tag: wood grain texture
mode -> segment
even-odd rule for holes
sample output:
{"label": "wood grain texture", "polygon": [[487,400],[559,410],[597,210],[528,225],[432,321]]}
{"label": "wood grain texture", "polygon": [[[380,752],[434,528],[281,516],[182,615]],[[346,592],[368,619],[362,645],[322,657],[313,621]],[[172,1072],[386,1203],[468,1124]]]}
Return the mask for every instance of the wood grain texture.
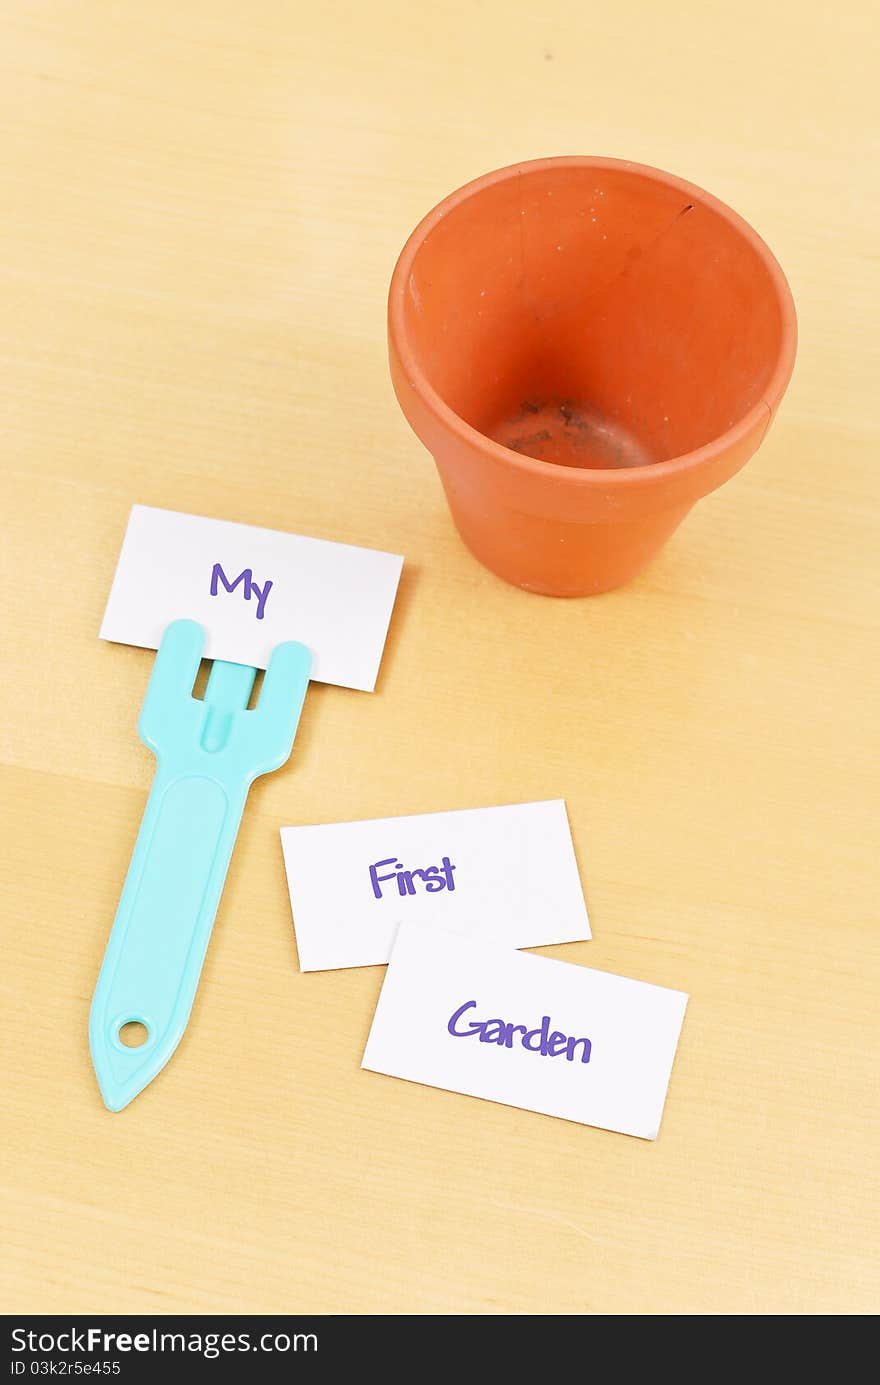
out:
{"label": "wood grain texture", "polygon": [[[4,530],[2,1113],[2,1307],[7,1311],[257,1311],[623,1314],[869,1313],[879,1308],[876,1069],[877,459],[876,93],[870,4],[580,5],[570,0],[288,5],[276,0],[78,6],[70,0],[2,3],[0,313]],[[396,254],[418,217],[451,188],[496,165],[563,151],[619,155],[669,168],[731,202],[768,240],[791,277],[802,343],[795,378],[769,441],[737,480],[699,505],[648,574],[626,589],[591,601],[556,602],[507,588],[470,559],[451,528],[433,466],[399,415],[387,380],[383,299]],[[134,728],[152,657],[96,638],[128,510],[134,500],[405,552],[408,562],[377,693],[312,688],[291,767],[256,786],[242,829],[190,1029],[171,1067],[122,1115],[104,1112],[89,1065],[86,1011],[153,769]],[[382,970],[302,975],[297,970],[278,826],[559,796],[567,800],[596,939],[551,953],[692,993],[660,1139],[654,1145],[358,1071]]]}

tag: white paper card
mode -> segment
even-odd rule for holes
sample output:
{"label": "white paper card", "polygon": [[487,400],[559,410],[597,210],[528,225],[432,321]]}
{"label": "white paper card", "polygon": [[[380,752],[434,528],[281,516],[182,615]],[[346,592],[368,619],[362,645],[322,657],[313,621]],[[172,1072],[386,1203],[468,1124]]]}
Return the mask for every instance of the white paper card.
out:
{"label": "white paper card", "polygon": [[382,988],[362,1064],[366,1069],[647,1139],[656,1138],[687,1000],[686,994],[622,977],[443,933],[416,923],[400,927]]}
{"label": "white paper card", "polygon": [[281,828],[281,834],[301,968],[305,971],[386,963],[398,925],[405,920],[419,921],[518,948],[589,939],[591,934],[564,801],[549,801],[326,825]]}
{"label": "white paper card", "polygon": [[403,562],[399,555],[135,504],[132,509],[100,634],[106,640],[156,649],[166,626],[177,618],[191,618],[206,629],[205,656],[265,668],[276,643],[296,639],[312,651],[314,680],[372,692],[375,684]]}

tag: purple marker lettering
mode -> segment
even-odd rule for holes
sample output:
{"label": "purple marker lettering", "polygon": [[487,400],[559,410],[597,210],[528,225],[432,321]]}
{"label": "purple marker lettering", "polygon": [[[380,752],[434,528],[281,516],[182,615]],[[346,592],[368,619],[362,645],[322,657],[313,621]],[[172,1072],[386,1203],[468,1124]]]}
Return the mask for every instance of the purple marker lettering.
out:
{"label": "purple marker lettering", "polygon": [[446,882],[447,887],[450,891],[454,891],[455,885],[452,877],[453,873],[456,868],[451,862],[449,856],[444,856],[441,863]]}
{"label": "purple marker lettering", "polygon": [[256,582],[252,581],[251,587],[257,598],[257,605],[256,616],[257,620],[262,620],[264,617],[266,601],[273,586],[273,580],[266,580],[263,584],[262,591]]}
{"label": "purple marker lettering", "polygon": [[581,1063],[589,1063],[591,1054],[591,1043],[589,1039],[585,1038],[576,1039],[574,1038],[569,1038],[566,1047],[566,1057],[569,1062],[574,1061],[574,1057],[575,1051],[578,1045],[583,1045],[583,1053],[581,1059]]}
{"label": "purple marker lettering", "polygon": [[400,873],[398,879],[398,885],[402,896],[405,894],[413,897],[416,893],[415,886],[413,882],[413,873],[404,869]]}
{"label": "purple marker lettering", "polygon": [[471,1023],[467,1030],[460,1030],[455,1027],[456,1021],[458,1021],[467,1010],[475,1008],[477,1003],[474,999],[461,1005],[449,1019],[447,1027],[449,1033],[454,1036],[471,1036],[475,1033],[479,1032],[482,1026]]}
{"label": "purple marker lettering", "polygon": [[376,899],[381,900],[383,897],[380,884],[395,878],[395,872],[383,875],[378,875],[379,868],[389,865],[397,865],[396,858],[386,858],[369,866],[369,872],[373,893]]}
{"label": "purple marker lettering", "polygon": [[483,1022],[480,1037],[480,1043],[495,1043],[501,1046],[505,1044],[507,1026],[503,1020],[493,1018]]}
{"label": "purple marker lettering", "polygon": [[[540,1052],[542,1056],[546,1056],[545,1047],[545,1043],[549,1032],[550,1018],[548,1015],[543,1015],[541,1026],[527,1032],[522,1040],[523,1046],[534,1052]],[[538,1040],[537,1045],[530,1041],[537,1036]]]}
{"label": "purple marker lettering", "polygon": [[257,602],[256,617],[259,621],[264,618],[266,602],[273,585],[272,580],[264,581],[262,588],[253,580],[253,572],[251,568],[246,568],[230,583],[221,563],[214,563],[212,570],[210,592],[211,596],[217,596],[221,584],[228,593],[233,593],[241,582],[243,586],[243,596],[246,601],[250,601],[251,595],[255,594]]}
{"label": "purple marker lettering", "polygon": [[228,593],[233,593],[239,583],[244,583],[243,592],[245,601],[250,599],[252,580],[252,569],[246,567],[230,584],[220,563],[214,563],[212,571],[210,593],[213,597],[217,595],[219,583],[223,585]]}
{"label": "purple marker lettering", "polygon": [[549,1015],[544,1015],[539,1026],[529,1030],[524,1024],[514,1024],[495,1017],[485,1020],[468,1020],[466,1028],[457,1027],[466,1011],[476,1008],[477,1002],[471,999],[459,1007],[450,1018],[447,1024],[447,1031],[454,1037],[471,1037],[479,1033],[481,1043],[493,1044],[508,1049],[513,1048],[514,1036],[521,1035],[520,1043],[523,1048],[542,1057],[559,1057],[564,1053],[568,1062],[573,1062],[580,1047],[580,1062],[587,1065],[590,1061],[592,1047],[590,1039],[569,1037],[556,1030],[550,1032],[551,1020]]}

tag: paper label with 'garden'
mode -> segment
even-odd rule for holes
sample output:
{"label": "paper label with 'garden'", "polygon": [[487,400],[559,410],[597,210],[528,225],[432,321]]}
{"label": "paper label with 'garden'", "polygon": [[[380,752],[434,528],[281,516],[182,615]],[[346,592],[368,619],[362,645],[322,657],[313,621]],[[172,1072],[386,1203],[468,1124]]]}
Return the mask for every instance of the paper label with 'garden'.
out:
{"label": "paper label with 'garden'", "polygon": [[399,928],[362,1063],[365,1069],[647,1139],[656,1139],[688,996],[681,992],[455,935],[409,922]]}

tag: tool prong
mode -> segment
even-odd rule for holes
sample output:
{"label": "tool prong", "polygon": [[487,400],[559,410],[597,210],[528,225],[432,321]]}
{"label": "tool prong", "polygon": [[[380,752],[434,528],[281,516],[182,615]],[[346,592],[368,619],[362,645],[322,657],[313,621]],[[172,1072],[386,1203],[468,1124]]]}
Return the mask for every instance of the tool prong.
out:
{"label": "tool prong", "polygon": [[177,740],[182,729],[185,735],[191,735],[202,714],[201,708],[191,696],[204,646],[204,631],[198,623],[187,619],[173,621],[166,629],[159,646],[138,723],[140,738],[154,751],[160,750],[166,743]]}
{"label": "tool prong", "polygon": [[256,709],[248,715],[248,729],[252,737],[252,743],[260,752],[260,774],[283,765],[290,754],[308,684],[312,661],[311,651],[305,646],[295,641],[287,641],[276,646],[270,658]]}

